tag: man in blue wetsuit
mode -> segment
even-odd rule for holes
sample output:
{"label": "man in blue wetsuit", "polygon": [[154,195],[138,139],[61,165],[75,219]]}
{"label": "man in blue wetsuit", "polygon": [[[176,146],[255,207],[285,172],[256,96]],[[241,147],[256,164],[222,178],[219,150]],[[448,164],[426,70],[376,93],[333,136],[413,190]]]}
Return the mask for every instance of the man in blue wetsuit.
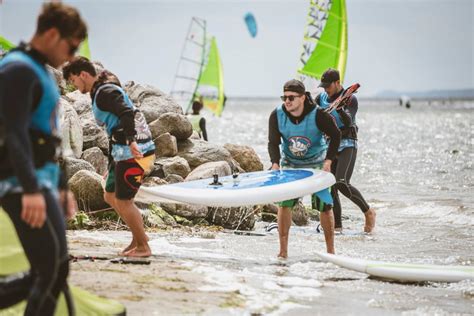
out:
{"label": "man in blue wetsuit", "polygon": [[[333,187],[332,194],[334,202],[335,226],[336,231],[342,231],[341,206],[338,194],[339,191],[359,207],[364,214],[365,218],[364,232],[371,233],[375,227],[376,213],[368,204],[358,189],[353,186],[350,182],[354,167],[357,155],[357,134],[358,128],[356,124],[356,114],[358,110],[358,102],[356,97],[352,95],[347,104],[337,111],[335,110],[330,113],[335,119],[342,136],[337,155],[331,166],[331,172],[335,175],[336,183]],[[326,90],[316,97],[316,102],[321,108],[325,109],[345,91],[340,83],[340,76],[338,71],[334,69],[329,69],[322,75],[320,86]]]}
{"label": "man in blue wetsuit", "polygon": [[[284,84],[284,94],[281,98],[284,103],[272,112],[269,119],[269,139],[268,148],[273,170],[277,170],[281,168],[314,168],[330,172],[332,162],[335,158],[340,140],[340,132],[331,116],[315,106],[303,83],[297,80],[291,80]],[[334,218],[332,208],[332,199],[328,189],[313,195],[320,212],[321,225],[324,230],[327,252],[334,253]],[[278,257],[284,258],[288,257],[288,240],[292,217],[291,210],[298,200],[279,202],[278,219],[278,225],[280,245],[280,251]],[[324,134],[329,136],[331,140],[328,145],[325,140]]]}
{"label": "man in blue wetsuit", "polygon": [[131,230],[133,238],[130,244],[120,254],[125,256],[142,257],[150,256],[151,252],[145,232],[141,214],[134,202],[134,198],[141,184],[144,174],[151,169],[154,162],[154,157],[155,146],[148,126],[143,114],[137,110],[128,96],[121,87],[117,77],[108,71],[98,74],[94,66],[86,57],[77,57],[63,68],[63,77],[70,82],[82,93],[90,92],[92,103],[92,109],[97,122],[105,128],[109,137],[110,146],[111,150],[109,156],[111,162],[107,177],[104,197],[105,201],[115,209]]}
{"label": "man in blue wetsuit", "polygon": [[13,223],[32,270],[20,277],[0,280],[0,309],[28,299],[24,315],[53,315],[55,310],[59,293],[68,289],[66,281],[69,270],[66,236],[65,215],[72,216],[75,211],[75,202],[71,193],[64,190],[65,186],[60,186],[60,170],[57,162],[60,143],[57,111],[60,95],[54,77],[47,72],[46,65],[58,67],[72,58],[78,47],[87,34],[87,28],[76,9],[60,3],[49,3],[44,5],[38,18],[36,31],[30,43],[23,43],[0,59],[0,204]]}

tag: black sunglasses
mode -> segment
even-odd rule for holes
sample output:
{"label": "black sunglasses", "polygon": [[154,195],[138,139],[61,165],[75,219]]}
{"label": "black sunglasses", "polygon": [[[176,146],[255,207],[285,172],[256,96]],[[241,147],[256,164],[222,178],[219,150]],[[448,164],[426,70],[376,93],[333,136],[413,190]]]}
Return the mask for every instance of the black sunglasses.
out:
{"label": "black sunglasses", "polygon": [[71,43],[71,40],[66,40],[67,43],[69,47],[69,55],[75,55],[75,54],[79,48],[80,45],[75,45]]}
{"label": "black sunglasses", "polygon": [[292,95],[288,96],[280,96],[280,99],[285,102],[287,98],[290,102],[294,101],[295,98],[300,97],[302,96],[300,95],[296,96]]}

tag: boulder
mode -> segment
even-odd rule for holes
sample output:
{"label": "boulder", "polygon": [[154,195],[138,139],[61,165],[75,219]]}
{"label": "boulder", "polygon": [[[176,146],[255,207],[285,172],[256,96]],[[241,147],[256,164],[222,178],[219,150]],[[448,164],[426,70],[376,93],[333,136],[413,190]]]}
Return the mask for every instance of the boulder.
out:
{"label": "boulder", "polygon": [[72,176],[68,182],[69,188],[74,194],[78,204],[79,209],[87,212],[99,210],[104,209],[110,206],[105,202],[103,197],[104,191],[101,184],[102,182],[102,177],[94,172],[87,170],[80,170]]}
{"label": "boulder", "polygon": [[212,224],[222,226],[227,229],[252,230],[254,227],[256,220],[255,212],[254,207],[248,206],[245,207],[219,208],[210,207],[208,210],[208,214],[206,219]]}
{"label": "boulder", "polygon": [[63,156],[70,156],[76,158],[80,158],[83,148],[83,132],[80,119],[76,112],[71,105],[66,99],[62,98],[60,100],[59,114],[60,112],[59,118],[62,134],[62,142],[61,144]]}
{"label": "boulder", "polygon": [[295,206],[292,211],[292,219],[296,226],[304,226],[308,225],[309,221],[309,215],[305,207],[301,201],[301,199]]}
{"label": "boulder", "polygon": [[186,140],[191,136],[193,132],[192,125],[188,119],[184,115],[176,113],[164,113],[156,120],[150,123],[149,125],[152,135],[154,139],[158,137],[163,134],[168,133],[176,137],[177,140]]}
{"label": "boulder", "polygon": [[177,142],[177,138],[169,133],[164,133],[157,137],[154,141],[156,149],[155,148],[155,153],[156,157],[175,157],[178,151]]}
{"label": "boulder", "polygon": [[188,139],[186,140],[178,142],[178,155],[183,158],[187,160],[191,169],[193,169],[207,162],[226,161],[231,164],[232,159],[231,155],[226,149],[221,146],[214,144],[201,140]]}
{"label": "boulder", "polygon": [[91,113],[92,107],[92,103],[89,92],[84,94],[79,91],[80,90],[75,90],[75,91],[68,93],[65,97],[72,105],[72,106],[78,115],[82,116],[82,115],[87,113]]}
{"label": "boulder", "polygon": [[243,168],[246,172],[259,171],[263,171],[263,164],[260,159],[258,155],[252,147],[243,145],[237,145],[228,143],[224,145],[224,148],[228,150],[232,157],[234,159],[238,162],[241,168]]}
{"label": "boulder", "polygon": [[[180,175],[184,179],[191,171],[190,167],[187,161],[183,158],[176,156],[177,157],[165,158],[159,158],[155,160],[155,165],[161,165],[165,179],[170,174]],[[155,166],[151,174],[155,174],[156,167]]]}
{"label": "boulder", "polygon": [[208,162],[201,165],[196,168],[187,176],[185,180],[189,181],[201,179],[212,178],[215,173],[220,177],[231,175],[232,173],[231,169],[228,163],[224,161],[218,161],[216,162]]}
{"label": "boulder", "polygon": [[107,170],[108,164],[108,159],[103,153],[101,149],[97,147],[93,147],[83,151],[81,159],[82,159],[88,162],[94,167],[96,172],[100,175],[104,175]]}
{"label": "boulder", "polygon": [[63,171],[64,169],[68,180],[72,178],[76,173],[82,170],[87,171],[89,171],[95,173],[95,169],[93,165],[85,160],[72,158],[73,157],[64,157],[61,163],[62,165]]}

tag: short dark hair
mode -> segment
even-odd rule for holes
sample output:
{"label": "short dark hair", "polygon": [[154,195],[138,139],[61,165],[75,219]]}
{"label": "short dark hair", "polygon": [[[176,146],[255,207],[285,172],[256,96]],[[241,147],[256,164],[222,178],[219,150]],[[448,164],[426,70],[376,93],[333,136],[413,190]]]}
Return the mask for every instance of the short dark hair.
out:
{"label": "short dark hair", "polygon": [[87,72],[88,73],[93,76],[97,76],[97,72],[94,66],[86,57],[81,56],[77,56],[73,58],[73,60],[68,63],[64,66],[62,70],[63,72],[63,76],[65,80],[69,80],[70,76],[73,75],[78,75],[83,71]]}
{"label": "short dark hair", "polygon": [[53,2],[55,3],[47,3],[43,5],[42,10],[38,18],[36,33],[41,34],[52,28],[57,28],[62,38],[73,38],[83,40],[87,37],[87,27],[79,13],[74,7],[61,3]]}
{"label": "short dark hair", "polygon": [[198,102],[197,100],[193,102],[192,107],[193,113],[198,114],[203,107],[203,105],[199,100]]}

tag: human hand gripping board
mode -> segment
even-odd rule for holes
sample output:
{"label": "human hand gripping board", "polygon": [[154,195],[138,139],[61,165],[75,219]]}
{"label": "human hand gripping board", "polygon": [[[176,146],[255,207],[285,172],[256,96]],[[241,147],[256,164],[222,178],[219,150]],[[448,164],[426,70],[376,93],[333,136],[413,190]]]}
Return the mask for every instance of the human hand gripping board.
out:
{"label": "human hand gripping board", "polygon": [[282,170],[271,170],[237,174],[221,177],[215,176],[211,178],[158,186],[141,187],[135,199],[140,202],[149,203],[157,202],[178,203],[220,207],[234,207],[265,204],[297,198],[317,192],[327,188],[335,183],[334,176],[330,173],[319,170],[309,169],[286,169]]}
{"label": "human hand gripping board", "polygon": [[359,83],[355,83],[346,89],[345,90],[335,101],[330,104],[328,108],[326,108],[326,112],[330,113],[335,110],[338,110],[345,106],[350,100],[353,94],[357,93],[358,89],[360,88],[360,84]]}

